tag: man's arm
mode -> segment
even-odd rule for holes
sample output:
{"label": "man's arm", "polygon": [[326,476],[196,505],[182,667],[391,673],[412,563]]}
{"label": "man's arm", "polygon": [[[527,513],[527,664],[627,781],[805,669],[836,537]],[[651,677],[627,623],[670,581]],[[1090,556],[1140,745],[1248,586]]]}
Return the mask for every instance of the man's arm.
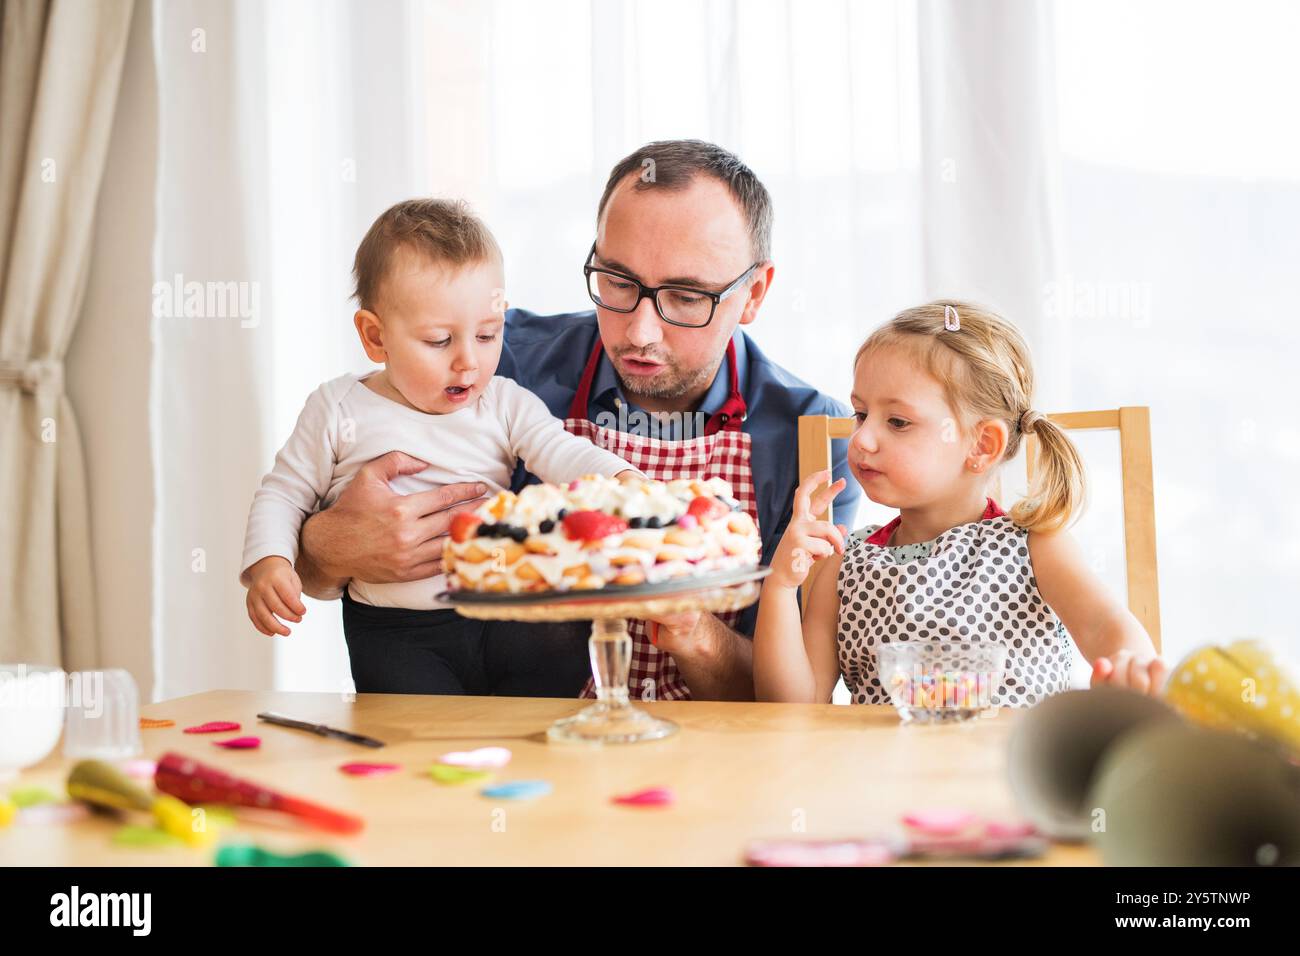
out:
{"label": "man's arm", "polygon": [[401,452],[391,452],[364,465],[332,506],[311,516],[302,527],[296,568],[306,594],[332,600],[351,578],[377,583],[423,580],[441,572],[444,537],[455,514],[478,507],[486,488],[482,483],[460,483],[410,495],[395,494],[388,482],[397,476],[415,474],[425,469],[427,464]]}
{"label": "man's arm", "polygon": [[733,630],[712,613],[694,612],[658,619],[657,647],[662,651],[671,654],[694,700],[754,700],[752,644],[749,638]]}

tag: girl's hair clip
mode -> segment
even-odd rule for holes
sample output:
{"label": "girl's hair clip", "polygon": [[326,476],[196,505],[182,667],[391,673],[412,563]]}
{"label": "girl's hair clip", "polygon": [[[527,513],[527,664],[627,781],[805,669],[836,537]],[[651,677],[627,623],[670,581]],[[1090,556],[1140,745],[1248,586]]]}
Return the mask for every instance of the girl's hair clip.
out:
{"label": "girl's hair clip", "polygon": [[960,319],[957,311],[952,305],[945,305],[944,310],[944,328],[948,331],[960,331]]}

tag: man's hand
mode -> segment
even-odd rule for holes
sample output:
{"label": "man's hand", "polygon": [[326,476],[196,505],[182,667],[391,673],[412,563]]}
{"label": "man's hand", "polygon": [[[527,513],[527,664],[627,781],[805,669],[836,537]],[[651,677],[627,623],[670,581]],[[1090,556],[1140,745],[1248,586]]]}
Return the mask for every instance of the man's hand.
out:
{"label": "man's hand", "polygon": [[428,467],[426,463],[401,452],[391,452],[365,464],[331,507],[310,517],[302,528],[299,567],[309,593],[356,578],[378,584],[426,579],[441,572],[444,537],[455,514],[478,508],[487,489],[483,483],[459,483],[409,495],[399,495],[392,490],[388,481],[399,476],[416,474]]}
{"label": "man's hand", "polygon": [[752,644],[749,639],[735,632],[712,613],[688,612],[647,620],[650,640],[661,650],[671,655],[693,698],[699,700],[752,700],[754,696],[752,670]]}
{"label": "man's hand", "polygon": [[647,626],[651,642],[663,652],[675,656],[691,657],[692,652],[699,652],[699,624],[704,613],[696,611],[664,616],[656,619],[647,619]]}

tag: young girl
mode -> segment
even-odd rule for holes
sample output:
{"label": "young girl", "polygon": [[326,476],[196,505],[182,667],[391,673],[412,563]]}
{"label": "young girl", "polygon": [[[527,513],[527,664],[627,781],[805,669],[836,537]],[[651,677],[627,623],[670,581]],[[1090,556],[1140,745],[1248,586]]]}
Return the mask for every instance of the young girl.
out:
{"label": "young girl", "polygon": [[[1001,642],[1008,650],[1005,674],[992,703],[1026,707],[1069,687],[1070,636],[1093,667],[1092,680],[1156,694],[1166,672],[1143,628],[1090,571],[1075,542],[1063,530],[1079,510],[1084,497],[1083,463],[1062,429],[1031,408],[1033,373],[1027,345],[1015,327],[990,312],[962,302],[940,301],[907,310],[873,333],[856,354],[853,403],[857,424],[847,455],[852,472],[872,500],[899,510],[899,516],[883,527],[870,526],[846,538],[843,527],[815,519],[845,485],[843,479],[817,491],[831,473],[812,474],[796,491],[793,516],[771,562],[772,572],[764,583],[754,640],[753,663],[757,700],[827,702],[841,674],[855,703],[887,703],[889,698],[876,666],[876,646],[893,641]],[[1041,450],[1031,494],[1005,514],[987,493],[1000,463],[1015,457],[1025,434],[1036,435]],[[796,595],[814,561],[827,561],[815,577],[802,621]]]}

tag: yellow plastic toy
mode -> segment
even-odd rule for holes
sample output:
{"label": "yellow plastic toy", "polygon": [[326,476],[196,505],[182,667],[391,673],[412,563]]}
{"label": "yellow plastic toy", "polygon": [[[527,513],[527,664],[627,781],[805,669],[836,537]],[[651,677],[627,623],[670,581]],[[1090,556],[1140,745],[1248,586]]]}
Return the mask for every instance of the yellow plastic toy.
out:
{"label": "yellow plastic toy", "polygon": [[216,827],[194,827],[193,808],[176,798],[167,794],[151,795],[134,784],[113,766],[99,761],[88,760],[76,763],[69,775],[67,789],[70,796],[89,803],[124,810],[138,810],[152,813],[163,830],[181,839],[190,846],[201,847],[210,844],[216,836]]}
{"label": "yellow plastic toy", "polygon": [[1275,656],[1266,642],[1254,639],[1243,639],[1224,646],[1210,645],[1196,649],[1180,662],[1168,679],[1165,695],[1167,702],[1191,721],[1216,729],[1233,730],[1280,745],[1296,760],[1300,760],[1300,688],[1290,667]]}

